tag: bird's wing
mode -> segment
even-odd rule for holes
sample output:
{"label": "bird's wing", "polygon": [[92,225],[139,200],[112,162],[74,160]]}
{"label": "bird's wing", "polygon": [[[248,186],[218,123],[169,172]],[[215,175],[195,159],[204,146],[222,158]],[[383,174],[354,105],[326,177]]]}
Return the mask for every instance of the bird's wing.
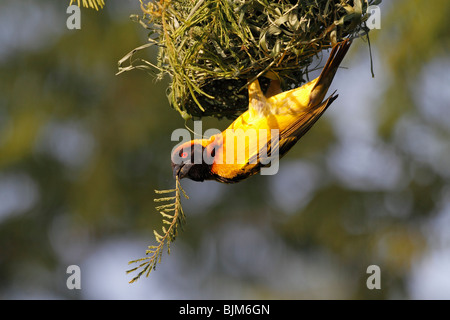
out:
{"label": "bird's wing", "polygon": [[278,139],[272,137],[267,143],[267,148],[257,150],[250,155],[248,163],[255,163],[258,158],[261,163],[269,163],[270,158],[274,156],[283,157],[295,144],[314,124],[338,96],[339,95],[332,95],[316,108],[302,114],[298,117],[292,123],[279,133]]}

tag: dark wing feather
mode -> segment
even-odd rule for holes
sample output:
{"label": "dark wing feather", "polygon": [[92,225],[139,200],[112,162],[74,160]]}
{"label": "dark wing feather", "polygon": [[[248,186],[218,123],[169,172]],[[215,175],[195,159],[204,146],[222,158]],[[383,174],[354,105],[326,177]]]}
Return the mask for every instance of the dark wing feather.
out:
{"label": "dark wing feather", "polygon": [[263,159],[266,154],[268,158],[270,158],[274,150],[278,149],[278,154],[279,158],[283,157],[297,142],[316,122],[338,96],[333,94],[329,98],[322,102],[319,106],[297,118],[293,123],[284,130],[280,132],[278,141],[279,142],[272,146],[272,141],[268,141],[267,152],[260,151],[249,159],[248,163],[255,163],[255,156],[259,158],[259,162],[268,163],[267,159]]}

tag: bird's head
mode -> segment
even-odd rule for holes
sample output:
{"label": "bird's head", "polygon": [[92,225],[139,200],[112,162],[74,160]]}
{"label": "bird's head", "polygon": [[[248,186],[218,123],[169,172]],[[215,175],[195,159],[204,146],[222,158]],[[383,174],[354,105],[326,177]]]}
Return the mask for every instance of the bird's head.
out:
{"label": "bird's head", "polygon": [[213,178],[211,171],[211,166],[214,160],[215,148],[211,148],[210,141],[202,139],[203,140],[193,140],[182,144],[174,148],[171,156],[172,168],[174,177],[178,176],[181,179],[185,177],[195,181],[200,181],[209,180]]}

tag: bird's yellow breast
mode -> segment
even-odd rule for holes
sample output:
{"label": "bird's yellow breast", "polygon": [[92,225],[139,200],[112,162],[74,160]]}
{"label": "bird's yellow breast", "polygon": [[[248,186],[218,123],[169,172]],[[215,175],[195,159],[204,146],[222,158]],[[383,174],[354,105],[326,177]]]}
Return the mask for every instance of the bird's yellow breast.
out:
{"label": "bird's yellow breast", "polygon": [[[274,132],[278,135],[305,113],[309,111],[310,93],[317,80],[313,80],[302,87],[280,93],[265,99],[260,91],[259,85],[255,88],[249,88],[250,100],[249,109],[240,116],[225,130],[220,134],[220,139],[215,140],[221,144],[216,155],[215,168],[217,174],[230,179],[238,173],[245,174],[254,170],[256,163],[248,163],[249,159],[255,156],[273,137]],[[255,90],[255,99],[257,99],[257,104],[252,102],[252,90]]]}

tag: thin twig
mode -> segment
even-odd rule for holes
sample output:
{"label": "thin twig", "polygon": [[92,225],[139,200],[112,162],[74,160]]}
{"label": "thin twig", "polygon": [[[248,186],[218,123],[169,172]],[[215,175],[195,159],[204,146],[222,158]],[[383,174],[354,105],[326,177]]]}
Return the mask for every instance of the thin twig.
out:
{"label": "thin twig", "polygon": [[156,208],[163,217],[163,227],[162,225],[163,236],[154,229],[154,235],[158,245],[154,246],[149,246],[146,252],[146,257],[130,261],[129,264],[140,263],[138,266],[126,271],[129,273],[142,269],[130,282],[131,283],[135,282],[145,273],[147,278],[151,271],[156,269],[156,265],[161,262],[161,259],[164,247],[167,246],[167,251],[170,255],[170,245],[176,238],[178,234],[178,227],[182,228],[185,223],[185,216],[181,204],[181,193],[188,200],[188,196],[182,188],[178,177],[176,177],[176,188],[168,190],[155,190],[156,194],[176,193],[173,197],[166,197],[153,199],[157,202],[175,201],[172,203],[161,205]]}

